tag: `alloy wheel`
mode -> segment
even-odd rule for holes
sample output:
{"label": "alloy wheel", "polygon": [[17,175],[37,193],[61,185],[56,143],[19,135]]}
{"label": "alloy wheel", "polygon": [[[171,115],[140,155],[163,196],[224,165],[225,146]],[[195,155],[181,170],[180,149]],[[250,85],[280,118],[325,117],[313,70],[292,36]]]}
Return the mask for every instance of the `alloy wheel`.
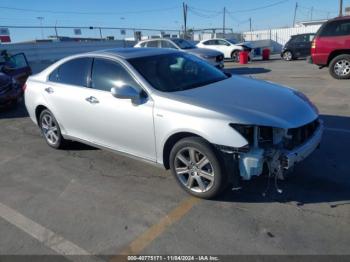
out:
{"label": "alloy wheel", "polygon": [[190,147],[186,147],[181,150],[176,154],[175,161],[175,171],[178,178],[183,185],[190,190],[194,192],[201,193],[205,192],[211,189],[214,184],[215,175],[213,167],[208,157],[196,148]]}
{"label": "alloy wheel", "polygon": [[284,60],[289,61],[293,60],[292,59],[292,53],[289,51],[285,51],[287,52],[284,52],[283,56]]}
{"label": "alloy wheel", "polygon": [[58,129],[56,123],[53,118],[50,114],[46,114],[42,117],[41,122],[41,127],[46,140],[49,144],[54,145],[58,142],[59,138],[59,137]]}

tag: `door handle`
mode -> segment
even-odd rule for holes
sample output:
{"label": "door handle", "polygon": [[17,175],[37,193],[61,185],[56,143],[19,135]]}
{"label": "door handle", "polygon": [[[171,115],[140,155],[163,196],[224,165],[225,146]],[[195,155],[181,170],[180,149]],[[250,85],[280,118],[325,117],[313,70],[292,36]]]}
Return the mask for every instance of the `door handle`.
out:
{"label": "door handle", "polygon": [[54,93],[54,89],[50,87],[48,87],[44,89],[47,93],[51,94]]}
{"label": "door handle", "polygon": [[96,98],[92,96],[88,97],[85,99],[85,100],[92,104],[95,104],[99,103],[99,100]]}

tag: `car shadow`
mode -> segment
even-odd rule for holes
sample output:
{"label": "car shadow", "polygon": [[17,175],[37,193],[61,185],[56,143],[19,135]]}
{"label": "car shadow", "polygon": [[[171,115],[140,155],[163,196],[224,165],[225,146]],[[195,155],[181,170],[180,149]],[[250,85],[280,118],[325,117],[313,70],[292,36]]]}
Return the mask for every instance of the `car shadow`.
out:
{"label": "car shadow", "polygon": [[[331,208],[346,205],[350,205],[350,167],[349,163],[350,137],[350,117],[324,115],[320,115],[325,125],[325,130],[320,148],[315,151],[312,155],[296,166],[290,177],[282,181],[278,179],[276,188],[274,179],[270,178],[270,184],[268,188],[268,177],[257,177],[249,181],[245,181],[241,183],[243,189],[235,191],[228,189],[213,201],[236,202],[263,203],[270,202],[278,202],[283,203],[294,202],[299,206],[311,203],[328,203]],[[283,189],[281,194],[277,192],[277,188]]]}
{"label": "car shadow", "polygon": [[256,67],[237,67],[233,68],[225,69],[225,72],[232,73],[230,74],[237,75],[245,75],[258,74],[267,73],[271,71],[272,70],[264,68]]}
{"label": "car shadow", "polygon": [[20,101],[17,105],[6,108],[4,108],[0,109],[0,119],[6,119],[17,118],[21,118],[28,117],[29,116],[24,104],[23,100],[21,103]]}
{"label": "car shadow", "polygon": [[101,149],[92,146],[75,141],[70,141],[65,145],[64,149],[66,150],[73,151],[86,151],[95,150],[99,150]]}

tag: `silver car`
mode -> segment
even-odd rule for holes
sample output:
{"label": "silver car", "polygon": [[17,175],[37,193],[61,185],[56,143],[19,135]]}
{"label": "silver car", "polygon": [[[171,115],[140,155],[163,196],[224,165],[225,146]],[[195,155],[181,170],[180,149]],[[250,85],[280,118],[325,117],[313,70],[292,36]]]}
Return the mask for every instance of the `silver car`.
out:
{"label": "silver car", "polygon": [[224,69],[224,55],[221,51],[212,50],[208,48],[200,48],[195,45],[191,42],[187,40],[179,38],[162,38],[160,39],[153,39],[141,41],[134,46],[135,47],[159,48],[166,48],[175,49],[192,54],[199,57],[208,62],[214,66],[220,69]]}
{"label": "silver car", "polygon": [[240,180],[247,180],[265,173],[275,178],[281,178],[298,162],[302,160],[315,150],[321,141],[323,126],[318,117],[318,111],[308,98],[298,91],[271,83],[233,75],[226,74],[193,55],[169,49],[133,48],[126,48],[88,53],[67,57],[57,62],[40,73],[30,77],[26,83],[25,96],[25,104],[31,118],[39,126],[48,145],[54,148],[63,148],[69,140],[74,140],[126,154],[170,169],[181,187],[193,195],[204,198],[212,198],[231,184],[237,186]]}

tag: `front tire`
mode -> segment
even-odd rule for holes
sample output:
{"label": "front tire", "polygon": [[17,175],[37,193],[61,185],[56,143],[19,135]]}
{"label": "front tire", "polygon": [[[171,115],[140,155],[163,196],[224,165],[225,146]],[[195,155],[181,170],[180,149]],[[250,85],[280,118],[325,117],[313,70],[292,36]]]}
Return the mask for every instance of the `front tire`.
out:
{"label": "front tire", "polygon": [[41,112],[39,119],[39,125],[42,133],[48,145],[53,148],[58,149],[62,148],[66,142],[62,136],[60,128],[57,121],[53,115],[52,112],[47,109],[46,109]]}
{"label": "front tire", "polygon": [[239,62],[239,55],[240,51],[238,50],[236,50],[232,52],[231,55],[231,59],[235,62]]}
{"label": "front tire", "polygon": [[292,61],[294,59],[293,54],[291,51],[285,51],[283,54],[283,59],[286,61]]}
{"label": "front tire", "polygon": [[332,59],[329,65],[329,71],[332,77],[336,79],[350,79],[350,55],[345,54],[343,55],[339,55]]}
{"label": "front tire", "polygon": [[172,149],[170,155],[170,166],[172,173],[181,187],[187,192],[199,198],[210,199],[221,193],[225,188],[227,184],[226,174],[225,173],[215,149],[207,142],[203,139],[198,137],[190,137],[179,140]]}

